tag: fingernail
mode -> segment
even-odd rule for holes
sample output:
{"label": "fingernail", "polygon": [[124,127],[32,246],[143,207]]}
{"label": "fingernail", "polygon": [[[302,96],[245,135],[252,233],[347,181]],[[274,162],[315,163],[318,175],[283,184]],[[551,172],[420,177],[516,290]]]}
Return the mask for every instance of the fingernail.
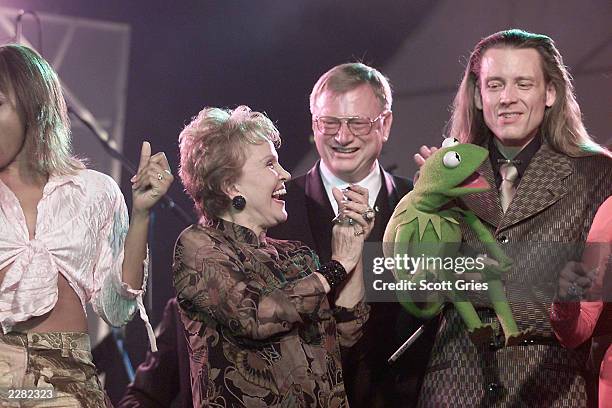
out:
{"label": "fingernail", "polygon": [[137,176],[135,175],[129,180],[132,182],[134,182],[136,180]]}

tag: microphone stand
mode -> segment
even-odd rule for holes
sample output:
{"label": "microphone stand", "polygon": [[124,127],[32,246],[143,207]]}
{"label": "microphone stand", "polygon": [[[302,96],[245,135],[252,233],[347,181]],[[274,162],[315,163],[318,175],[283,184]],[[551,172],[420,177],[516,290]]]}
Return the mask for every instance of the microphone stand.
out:
{"label": "microphone stand", "polygon": [[[113,147],[107,132],[98,124],[90,113],[79,108],[79,112],[75,107],[68,105],[68,112],[71,114],[87,127],[96,137],[106,152],[113,158],[117,160],[122,164],[123,168],[127,170],[130,175],[135,175],[137,167],[121,153]],[[193,223],[193,219],[183,208],[176,204],[172,198],[167,193],[160,198],[163,207],[169,208],[178,219],[188,224]]]}
{"label": "microphone stand", "polygon": [[118,328],[116,327],[112,327],[111,332],[115,343],[120,355],[130,383],[134,382],[135,376],[135,372],[131,360],[127,351],[124,346],[125,334],[125,327]]}
{"label": "microphone stand", "polygon": [[[91,113],[84,108],[68,105],[68,113],[72,115],[88,128],[100,143],[105,151],[113,158],[119,161],[125,170],[131,175],[135,175],[137,167],[125,156],[115,148],[108,134],[97,122]],[[135,372],[129,356],[124,346],[125,333],[124,328],[113,328],[112,333],[116,346],[121,355],[124,366],[130,382],[134,381]],[[147,300],[147,309],[152,310],[152,264],[153,256],[152,245],[154,236],[153,231],[155,219],[155,212],[152,208],[150,216],[148,240],[149,244],[149,254]],[[180,220],[187,224],[193,223],[193,220],[184,209],[177,205],[169,195],[165,193],[160,200],[162,207],[169,208],[174,215]]]}

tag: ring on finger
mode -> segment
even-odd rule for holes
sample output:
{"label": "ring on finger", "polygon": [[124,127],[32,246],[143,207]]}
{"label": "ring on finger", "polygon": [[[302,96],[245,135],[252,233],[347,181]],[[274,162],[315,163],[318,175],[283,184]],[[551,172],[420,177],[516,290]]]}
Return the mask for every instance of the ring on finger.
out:
{"label": "ring on finger", "polygon": [[375,211],[370,207],[368,207],[364,213],[363,212],[362,216],[367,223],[371,222],[374,219],[375,215]]}
{"label": "ring on finger", "polygon": [[332,224],[343,224],[345,221],[345,219],[343,215],[342,214],[338,214],[337,216],[332,219]]}
{"label": "ring on finger", "polygon": [[349,225],[353,225],[355,224],[355,220],[349,217],[348,219],[348,223]]}
{"label": "ring on finger", "polygon": [[356,237],[361,235],[365,233],[365,231],[362,227],[361,229],[354,232],[354,236]]}
{"label": "ring on finger", "polygon": [[573,298],[577,298],[581,296],[581,294],[582,290],[577,287],[575,283],[572,283],[569,287],[567,293],[568,291],[568,295]]}
{"label": "ring on finger", "polygon": [[163,173],[158,173],[157,175],[157,179],[160,181],[162,181],[164,178],[162,174]]}

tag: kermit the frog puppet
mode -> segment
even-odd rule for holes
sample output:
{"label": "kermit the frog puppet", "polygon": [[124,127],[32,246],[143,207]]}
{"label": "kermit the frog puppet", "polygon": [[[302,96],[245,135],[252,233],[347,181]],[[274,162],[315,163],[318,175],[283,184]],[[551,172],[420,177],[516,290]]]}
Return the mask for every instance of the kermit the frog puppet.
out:
{"label": "kermit the frog puppet", "polygon": [[[512,262],[498,245],[494,237],[473,212],[463,209],[456,205],[455,199],[465,195],[487,191],[490,187],[486,180],[475,171],[488,158],[488,150],[472,144],[461,144],[455,139],[447,138],[440,149],[430,156],[420,170],[420,176],[413,190],[403,197],[396,207],[384,234],[384,256],[396,258],[405,256],[451,259],[457,257],[462,239],[459,223],[460,218],[474,231],[487,250],[489,258],[481,264],[480,273],[488,294],[505,335],[506,346],[518,344],[531,335],[532,329],[519,331],[506,298],[501,275],[508,271]],[[439,313],[445,302],[450,300],[466,324],[471,340],[476,344],[487,342],[495,334],[492,324],[483,324],[472,303],[466,300],[464,292],[458,290],[455,284],[461,277],[456,271],[439,268],[435,270],[425,269],[409,272],[395,268],[395,275],[398,280],[408,280],[416,283],[427,282],[449,282],[444,297],[438,290],[432,299],[430,292],[425,303],[416,304],[412,299],[409,291],[403,291],[399,296],[400,302],[412,314],[420,318],[430,318]]]}

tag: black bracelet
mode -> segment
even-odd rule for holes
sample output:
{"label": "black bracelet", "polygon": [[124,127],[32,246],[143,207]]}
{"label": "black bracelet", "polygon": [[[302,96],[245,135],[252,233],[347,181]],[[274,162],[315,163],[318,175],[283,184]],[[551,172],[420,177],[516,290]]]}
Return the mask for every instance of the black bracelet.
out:
{"label": "black bracelet", "polygon": [[340,284],[346,279],[348,275],[345,269],[341,263],[335,260],[332,260],[327,263],[321,266],[317,271],[325,277],[329,285],[332,290]]}

